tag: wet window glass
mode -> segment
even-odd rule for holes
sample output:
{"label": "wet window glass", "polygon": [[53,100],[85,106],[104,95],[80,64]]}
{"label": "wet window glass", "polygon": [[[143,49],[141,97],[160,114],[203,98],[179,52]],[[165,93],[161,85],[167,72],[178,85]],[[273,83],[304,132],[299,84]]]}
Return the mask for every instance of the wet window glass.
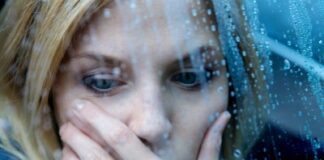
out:
{"label": "wet window glass", "polygon": [[116,160],[141,159],[167,160],[262,159],[310,159],[319,160],[324,158],[324,81],[324,0],[176,0],[71,0],[67,1],[45,0],[16,1],[2,0],[0,6],[0,159],[90,159],[112,159]]}

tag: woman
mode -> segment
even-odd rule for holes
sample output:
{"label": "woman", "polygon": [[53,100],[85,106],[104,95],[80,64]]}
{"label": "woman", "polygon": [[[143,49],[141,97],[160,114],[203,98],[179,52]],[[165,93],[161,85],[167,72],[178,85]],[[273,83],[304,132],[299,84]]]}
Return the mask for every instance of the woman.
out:
{"label": "woman", "polygon": [[[215,159],[221,157],[227,159],[242,158],[246,156],[261,130],[263,113],[261,108],[267,105],[267,97],[263,73],[258,69],[259,63],[253,42],[244,21],[243,12],[240,1],[231,4],[215,3],[211,1],[173,1],[169,0],[165,1],[76,1],[17,1],[6,4],[1,15],[2,26],[0,50],[2,62],[0,66],[2,87],[2,95],[5,100],[1,103],[2,118],[9,127],[1,132],[1,148],[22,159],[54,159],[60,157],[59,151],[63,149],[62,159]],[[235,46],[229,46],[220,33],[222,25],[226,26],[229,21],[234,26],[229,35],[236,37]],[[220,12],[226,12],[230,21]],[[229,110],[233,116],[229,122],[230,114],[225,110]],[[237,75],[249,75],[238,79]],[[232,51],[225,46],[238,49]],[[240,65],[244,66],[243,70],[238,69]]]}

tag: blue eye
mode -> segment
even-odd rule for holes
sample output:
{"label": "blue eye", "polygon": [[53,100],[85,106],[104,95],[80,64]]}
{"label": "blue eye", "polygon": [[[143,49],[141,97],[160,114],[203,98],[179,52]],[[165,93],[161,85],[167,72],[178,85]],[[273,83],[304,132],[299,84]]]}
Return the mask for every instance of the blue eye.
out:
{"label": "blue eye", "polygon": [[85,76],[82,80],[83,82],[86,86],[94,91],[101,93],[109,92],[110,91],[120,86],[125,84],[125,83],[119,80],[113,79],[111,78],[113,77],[107,74],[95,74],[93,75]]}
{"label": "blue eye", "polygon": [[199,77],[196,73],[192,72],[182,72],[177,74],[176,74],[171,77],[171,81],[173,81],[185,87],[193,87],[197,85],[198,83],[199,85]]}
{"label": "blue eye", "polygon": [[201,87],[204,84],[209,81],[213,78],[210,73],[209,71],[197,71],[190,69],[187,71],[186,71],[175,74],[171,77],[171,81],[175,82],[177,84],[181,87],[185,88],[186,89],[192,89]]}

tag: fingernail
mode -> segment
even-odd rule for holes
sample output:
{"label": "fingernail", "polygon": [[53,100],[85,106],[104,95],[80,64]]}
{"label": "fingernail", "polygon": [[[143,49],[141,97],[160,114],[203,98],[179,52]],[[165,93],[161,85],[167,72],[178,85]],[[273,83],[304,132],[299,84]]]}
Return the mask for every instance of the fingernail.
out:
{"label": "fingernail", "polygon": [[219,116],[219,112],[215,112],[211,114],[208,116],[208,121],[209,123],[213,123]]}
{"label": "fingernail", "polygon": [[78,118],[82,117],[80,115],[80,111],[86,107],[87,104],[88,106],[88,102],[84,100],[75,100],[73,103],[72,109],[71,111],[72,117],[76,117]]}
{"label": "fingernail", "polygon": [[75,100],[75,101],[73,106],[74,110],[78,111],[84,108],[86,103],[86,101],[84,100]]}

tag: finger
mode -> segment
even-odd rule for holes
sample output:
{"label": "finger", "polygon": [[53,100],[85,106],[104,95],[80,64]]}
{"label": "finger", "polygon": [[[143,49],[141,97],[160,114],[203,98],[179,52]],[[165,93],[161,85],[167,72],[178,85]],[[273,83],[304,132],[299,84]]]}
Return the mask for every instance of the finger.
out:
{"label": "finger", "polygon": [[88,160],[92,159],[101,160],[112,160],[112,157],[98,144],[94,142],[94,141],[84,134],[77,128],[72,124],[71,123],[67,123],[62,126],[60,130],[60,134],[62,141],[70,147],[75,153],[80,160]]}
{"label": "finger", "polygon": [[74,108],[72,122],[82,122],[86,127],[81,128],[82,131],[87,130],[93,132],[101,137],[107,145],[111,147],[116,154],[122,159],[128,160],[136,158],[137,159],[149,159],[151,160],[158,159],[156,155],[146,146],[140,140],[126,125],[117,119],[114,118],[100,108],[87,101],[79,101],[77,105]]}
{"label": "finger", "polygon": [[222,140],[222,135],[225,128],[231,116],[229,112],[225,110],[215,122],[209,129],[202,144],[200,152],[198,158],[198,160],[213,160],[217,159],[218,160],[220,155],[220,151]]}
{"label": "finger", "polygon": [[76,154],[72,151],[70,147],[66,146],[63,148],[62,155],[62,160],[79,160],[79,159]]}
{"label": "finger", "polygon": [[87,129],[85,128],[89,128],[86,124],[74,117],[73,114],[70,114],[69,117],[69,121],[72,122],[73,125],[79,129],[86,135],[99,144],[103,148],[108,152],[112,151],[111,150],[109,146],[107,146],[107,145],[104,141],[104,139],[103,139],[91,129]]}

